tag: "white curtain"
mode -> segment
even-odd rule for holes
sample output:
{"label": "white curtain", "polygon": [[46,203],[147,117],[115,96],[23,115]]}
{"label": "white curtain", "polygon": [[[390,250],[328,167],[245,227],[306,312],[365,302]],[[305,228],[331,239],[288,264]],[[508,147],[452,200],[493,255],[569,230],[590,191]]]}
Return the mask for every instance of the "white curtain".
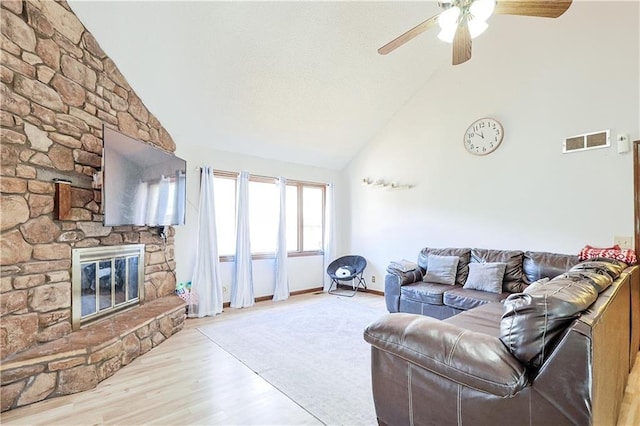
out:
{"label": "white curtain", "polygon": [[283,177],[279,177],[276,184],[279,194],[279,218],[275,262],[275,286],[274,290],[273,301],[277,301],[286,300],[290,294],[289,290],[287,270],[286,220],[286,179]]}
{"label": "white curtain", "polygon": [[236,215],[236,243],[235,266],[234,280],[231,290],[230,306],[233,308],[240,308],[253,306],[254,302],[254,296],[252,270],[252,260],[250,242],[249,215],[249,173],[242,171],[238,178]]}
{"label": "white curtain", "polygon": [[332,281],[326,272],[329,265],[334,259],[335,253],[335,207],[334,184],[329,182],[326,187],[325,219],[325,228],[323,252],[324,252],[323,263],[323,272],[324,276],[323,289],[326,293],[329,289]]}
{"label": "white curtain", "polygon": [[217,247],[217,236],[216,232],[213,184],[213,172],[211,168],[205,166],[201,171],[201,183],[199,203],[198,228],[196,247],[196,258],[191,290],[193,296],[188,307],[188,317],[198,317],[211,316],[222,312],[223,308],[222,285]]}

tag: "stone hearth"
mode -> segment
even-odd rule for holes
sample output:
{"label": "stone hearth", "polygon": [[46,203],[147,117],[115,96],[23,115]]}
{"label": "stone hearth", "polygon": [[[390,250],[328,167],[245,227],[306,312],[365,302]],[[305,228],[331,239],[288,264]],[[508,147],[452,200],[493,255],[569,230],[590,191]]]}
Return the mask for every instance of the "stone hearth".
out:
{"label": "stone hearth", "polygon": [[101,321],[61,338],[41,345],[4,359],[0,366],[2,411],[50,398],[80,392],[96,387],[99,382],[109,377],[122,367],[164,341],[183,327],[185,318],[185,303],[178,296],[166,296]]}

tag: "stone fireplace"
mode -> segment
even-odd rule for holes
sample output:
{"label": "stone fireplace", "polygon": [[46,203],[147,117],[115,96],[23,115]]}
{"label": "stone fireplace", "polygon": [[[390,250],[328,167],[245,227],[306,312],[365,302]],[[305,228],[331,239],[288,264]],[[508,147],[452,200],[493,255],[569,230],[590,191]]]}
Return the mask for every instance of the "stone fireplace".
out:
{"label": "stone fireplace", "polygon": [[[150,112],[113,62],[79,20],[65,1],[2,0],[0,4],[2,21],[2,66],[0,72],[0,283],[0,398],[2,411],[50,398],[90,389],[142,354],[164,341],[183,327],[185,303],[175,295],[174,229],[169,227],[164,240],[154,228],[130,226],[107,227],[103,225],[101,188],[94,186],[92,177],[101,169],[103,125],[107,124],[127,135],[171,152],[175,150],[175,143],[157,118]],[[115,254],[115,261],[96,261],[93,285],[87,281],[85,288],[87,320],[76,323],[72,309],[73,253],[80,249],[113,250],[118,246],[143,246],[135,261],[128,261],[128,255]],[[65,215],[60,215],[55,180],[69,182],[69,201]],[[108,300],[110,305],[125,308],[106,318],[102,315]],[[137,279],[122,279],[118,274],[134,271],[138,267]],[[143,298],[145,304],[132,306]],[[94,312],[90,309],[92,291]]]}

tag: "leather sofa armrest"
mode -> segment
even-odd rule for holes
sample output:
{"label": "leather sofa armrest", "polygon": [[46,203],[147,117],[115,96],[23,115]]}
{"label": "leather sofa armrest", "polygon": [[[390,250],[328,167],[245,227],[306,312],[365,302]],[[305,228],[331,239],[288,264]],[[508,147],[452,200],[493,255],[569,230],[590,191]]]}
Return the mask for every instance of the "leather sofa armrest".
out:
{"label": "leather sofa armrest", "polygon": [[400,286],[417,282],[421,281],[423,278],[423,271],[419,268],[410,271],[404,272],[395,269],[387,268],[387,276],[391,275],[392,276],[396,277]]}
{"label": "leather sofa armrest", "polygon": [[388,312],[393,313],[399,311],[400,293],[400,286],[421,281],[423,277],[422,270],[418,267],[416,270],[405,272],[392,269],[387,269],[387,273],[385,277],[385,300]]}
{"label": "leather sofa armrest", "polygon": [[387,315],[366,327],[364,334],[365,340],[378,349],[389,353],[458,384],[501,397],[512,397],[527,385],[528,381],[525,367],[512,355],[497,337],[463,329],[457,326],[429,317],[411,314],[398,313]]}

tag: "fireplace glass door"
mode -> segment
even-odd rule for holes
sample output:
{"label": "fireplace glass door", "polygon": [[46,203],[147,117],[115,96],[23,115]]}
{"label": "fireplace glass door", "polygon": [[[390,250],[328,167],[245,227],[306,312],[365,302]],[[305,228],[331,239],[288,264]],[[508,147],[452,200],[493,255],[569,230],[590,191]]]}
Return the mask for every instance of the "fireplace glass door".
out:
{"label": "fireplace glass door", "polygon": [[139,303],[143,300],[144,258],[144,245],[124,245],[126,246],[98,247],[73,250],[73,293],[72,305],[74,330],[82,325]]}

